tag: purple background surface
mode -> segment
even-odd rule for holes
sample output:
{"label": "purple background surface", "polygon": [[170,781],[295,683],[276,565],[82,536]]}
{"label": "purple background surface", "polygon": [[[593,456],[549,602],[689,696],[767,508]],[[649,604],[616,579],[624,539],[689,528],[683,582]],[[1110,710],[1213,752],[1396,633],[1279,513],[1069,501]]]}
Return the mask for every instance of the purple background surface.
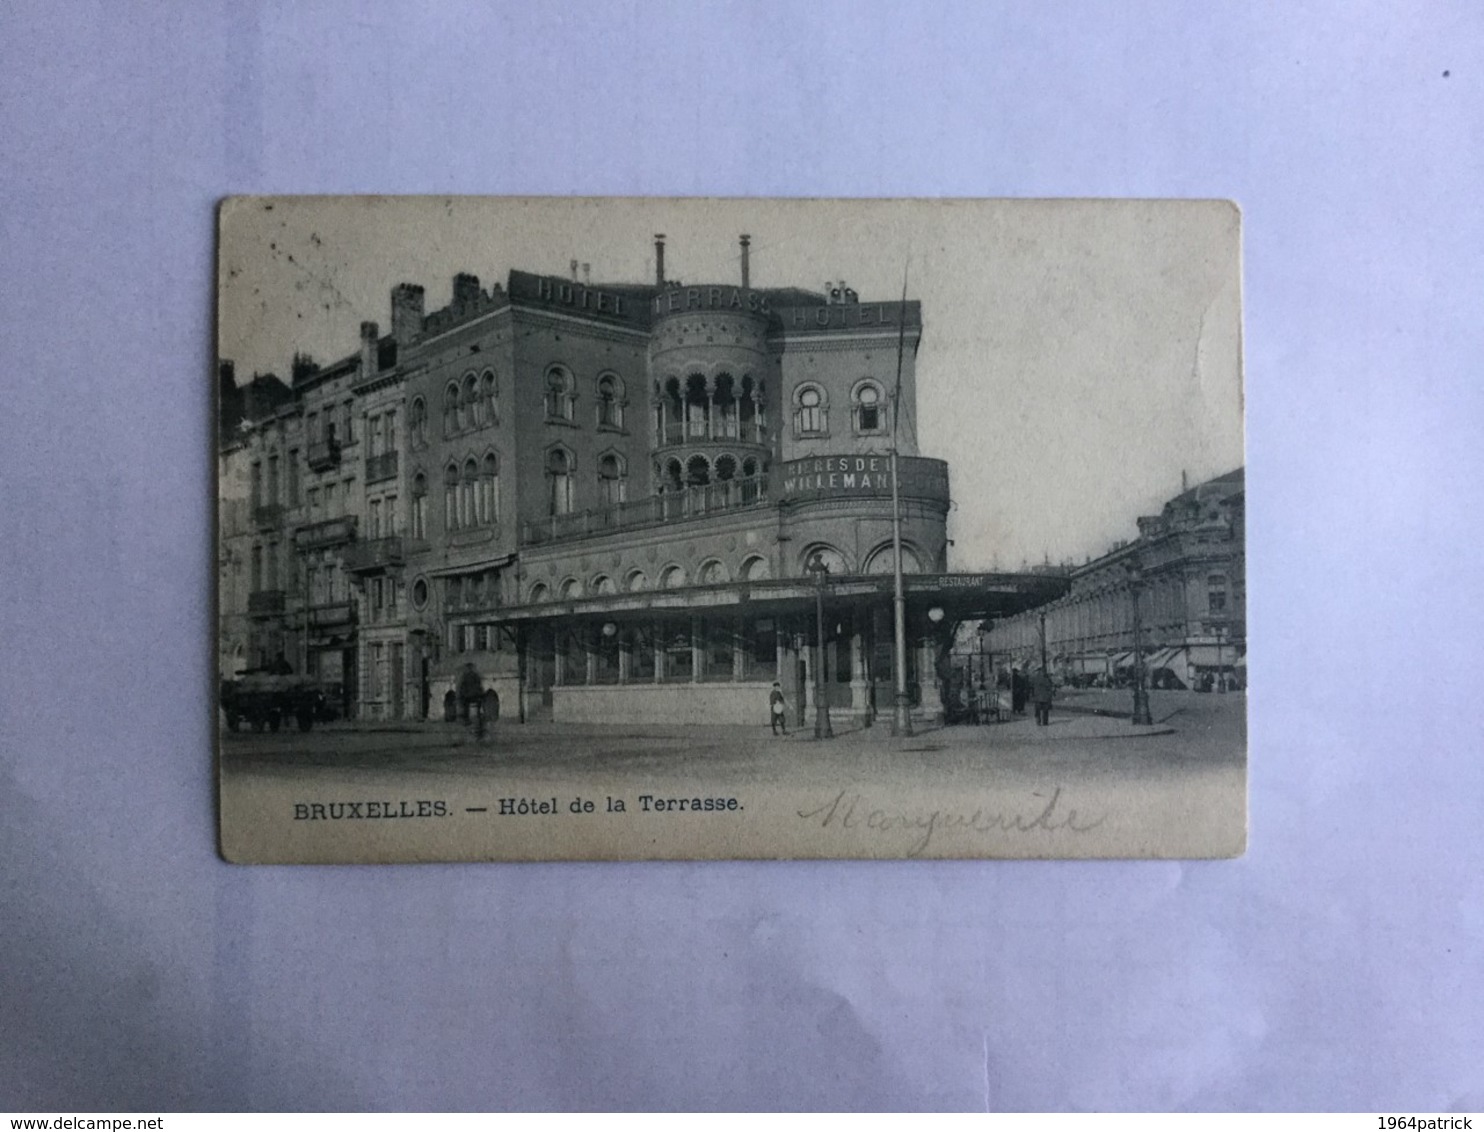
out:
{"label": "purple background surface", "polygon": [[[0,18],[0,470],[0,1109],[678,1107],[1484,1109],[1484,758],[1476,696],[1484,607],[1478,600],[1484,273],[1484,18],[1475,4],[1163,5],[605,4],[86,3],[12,2]],[[209,410],[214,202],[229,192],[1224,196],[1245,209],[1253,838],[1246,858],[1232,863],[852,863],[235,869],[214,856]]]}

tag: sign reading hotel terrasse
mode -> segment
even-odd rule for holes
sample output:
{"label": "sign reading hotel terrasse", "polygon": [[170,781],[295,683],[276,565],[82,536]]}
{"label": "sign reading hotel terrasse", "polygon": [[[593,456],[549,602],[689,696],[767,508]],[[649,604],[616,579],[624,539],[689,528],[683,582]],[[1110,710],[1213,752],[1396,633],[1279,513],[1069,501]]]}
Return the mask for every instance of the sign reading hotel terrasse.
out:
{"label": "sign reading hotel terrasse", "polygon": [[[837,455],[787,461],[780,465],[781,497],[786,500],[890,496],[892,490],[890,457],[883,455]],[[947,501],[949,497],[947,464],[941,460],[919,457],[898,457],[899,490],[901,495]]]}

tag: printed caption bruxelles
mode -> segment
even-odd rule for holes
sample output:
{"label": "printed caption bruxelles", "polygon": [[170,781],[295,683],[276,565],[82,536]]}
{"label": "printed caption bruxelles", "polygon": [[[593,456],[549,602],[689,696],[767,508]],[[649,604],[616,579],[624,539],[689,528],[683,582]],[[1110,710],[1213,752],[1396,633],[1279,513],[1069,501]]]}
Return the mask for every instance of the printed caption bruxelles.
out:
{"label": "printed caption bruxelles", "polygon": [[[744,808],[737,797],[664,797],[642,793],[637,798],[640,812],[679,813],[715,813],[740,811]],[[552,815],[564,812],[557,797],[543,798],[499,798],[497,812],[498,816],[529,816]],[[565,807],[565,812],[573,814],[589,814],[597,812],[596,802],[575,796]],[[603,813],[629,813],[624,799],[607,796]]]}

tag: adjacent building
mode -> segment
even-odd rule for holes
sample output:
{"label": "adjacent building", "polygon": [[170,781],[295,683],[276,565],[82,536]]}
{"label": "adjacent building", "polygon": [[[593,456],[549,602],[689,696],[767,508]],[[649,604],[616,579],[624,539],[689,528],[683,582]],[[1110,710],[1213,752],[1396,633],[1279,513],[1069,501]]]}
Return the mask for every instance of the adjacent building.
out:
{"label": "adjacent building", "polygon": [[1155,687],[1202,688],[1245,682],[1245,539],[1244,472],[1238,469],[1181,492],[1164,505],[1159,515],[1138,518],[1138,537],[1069,572],[1070,587],[1065,595],[1036,609],[992,621],[980,648],[998,663],[1030,669],[1044,662],[1064,680],[1076,683],[1114,683],[1129,679],[1139,658]]}

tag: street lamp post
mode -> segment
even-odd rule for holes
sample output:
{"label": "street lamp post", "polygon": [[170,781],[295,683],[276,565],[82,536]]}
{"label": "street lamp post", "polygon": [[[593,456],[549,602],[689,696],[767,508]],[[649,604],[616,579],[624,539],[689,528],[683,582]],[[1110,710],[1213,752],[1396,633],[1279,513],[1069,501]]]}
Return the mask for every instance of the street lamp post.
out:
{"label": "street lamp post", "polygon": [[816,597],[816,645],[814,659],[815,719],[814,735],[816,739],[834,738],[826,696],[826,685],[824,675],[824,634],[823,597],[829,569],[821,555],[816,554],[810,560],[806,568],[814,578]]}
{"label": "street lamp post", "polygon": [[1142,572],[1137,562],[1129,562],[1126,567],[1128,575],[1132,605],[1132,621],[1134,648],[1134,678],[1132,723],[1136,725],[1151,725],[1152,721],[1147,688],[1145,684],[1142,650],[1142,631],[1140,601],[1140,593],[1142,586]]}
{"label": "street lamp post", "polygon": [[1214,629],[1217,649],[1217,663],[1216,692],[1221,693],[1226,692],[1226,681],[1224,667],[1224,645],[1227,629],[1226,625],[1216,625]]}

